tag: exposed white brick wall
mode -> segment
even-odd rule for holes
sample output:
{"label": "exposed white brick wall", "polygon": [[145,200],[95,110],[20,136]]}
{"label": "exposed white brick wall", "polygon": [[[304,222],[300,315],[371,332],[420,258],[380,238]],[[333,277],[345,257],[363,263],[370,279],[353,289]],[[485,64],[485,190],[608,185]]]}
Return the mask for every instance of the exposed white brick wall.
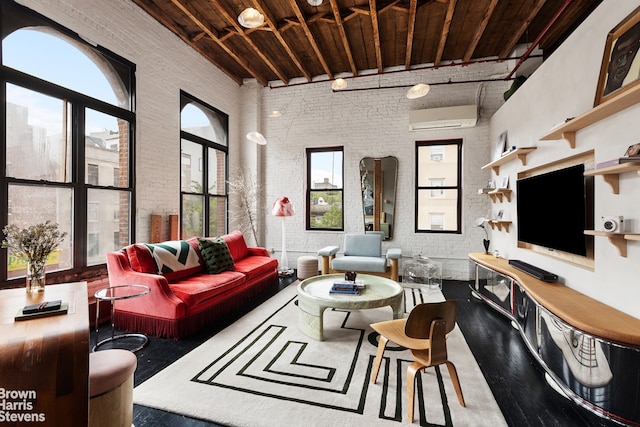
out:
{"label": "exposed white brick wall", "polygon": [[218,109],[230,116],[230,155],[240,159],[239,150],[240,90],[238,85],[167,29],[129,0],[21,0],[19,2],[77,33],[85,39],[102,46],[136,64],[136,190],[136,241],[145,241],[149,240],[149,214],[160,214],[164,217],[163,238],[168,238],[168,214],[179,214],[180,169],[179,112],[180,89],[185,91]]}
{"label": "exposed white brick wall", "polygon": [[[272,110],[283,110],[282,118],[264,118],[263,129],[269,142],[264,159],[268,173],[265,195],[267,203],[282,195],[290,197],[297,208],[297,215],[287,219],[287,250],[292,268],[298,256],[312,254],[325,245],[342,245],[343,233],[305,231],[306,147],[344,146],[344,160],[345,232],[363,232],[363,218],[360,191],[359,162],[362,157],[396,156],[399,163],[394,239],[383,244],[385,248],[400,247],[404,257],[422,254],[444,261],[443,276],[462,280],[468,278],[467,252],[482,250],[482,230],[472,227],[473,219],[486,214],[489,208],[489,198],[477,194],[478,188],[484,186],[490,175],[479,168],[489,162],[488,119],[502,103],[502,94],[509,86],[508,82],[501,81],[496,83],[435,85],[426,97],[414,100],[406,99],[406,88],[381,89],[333,93],[329,82],[275,89],[264,89],[263,116]],[[414,233],[415,201],[415,140],[463,138],[463,226],[461,235]],[[506,72],[506,63],[484,63],[470,65],[356,78],[349,80],[349,89],[410,85],[420,82],[440,82],[483,79]],[[412,132],[408,131],[408,114],[409,110],[478,103],[481,117],[477,126],[469,129]],[[279,251],[281,246],[280,222],[266,213],[266,245]]]}

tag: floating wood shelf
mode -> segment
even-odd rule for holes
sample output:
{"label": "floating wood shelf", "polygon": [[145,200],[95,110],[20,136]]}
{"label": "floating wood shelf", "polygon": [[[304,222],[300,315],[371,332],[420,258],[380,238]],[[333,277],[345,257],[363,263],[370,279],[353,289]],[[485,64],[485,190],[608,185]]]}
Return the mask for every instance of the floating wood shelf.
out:
{"label": "floating wood shelf", "polygon": [[619,174],[628,172],[632,172],[636,171],[640,175],[640,162],[628,162],[612,166],[593,170],[584,172],[584,175],[589,176],[595,176],[600,175],[611,186],[613,194],[619,194]]}
{"label": "floating wood shelf", "polygon": [[534,150],[538,147],[521,147],[511,151],[510,152],[491,162],[482,167],[481,169],[485,169],[490,168],[498,175],[500,166],[517,158],[520,160],[523,166],[526,166],[526,155]]}
{"label": "floating wood shelf", "polygon": [[512,190],[510,189],[505,188],[503,189],[498,189],[491,191],[487,193],[491,199],[495,204],[497,198],[501,203],[503,200],[503,195],[507,200],[509,203],[511,200],[511,196]]}
{"label": "floating wood shelf", "polygon": [[587,112],[564,123],[552,129],[541,137],[540,140],[555,140],[564,139],[568,141],[571,148],[575,148],[575,136],[576,132],[585,128],[625,109],[640,102],[640,84],[621,94],[600,104]]}
{"label": "floating wood shelf", "polygon": [[603,236],[608,237],[609,241],[618,249],[620,256],[625,257],[627,256],[627,240],[640,240],[640,234],[635,234],[613,233],[601,231],[589,230],[585,230],[584,234],[588,235],[597,236]]}
{"label": "floating wood shelf", "polygon": [[498,220],[490,219],[492,220],[488,220],[488,223],[493,230],[496,226],[499,231],[500,231],[504,228],[507,233],[509,232],[509,228],[512,222],[513,221],[508,221]]}

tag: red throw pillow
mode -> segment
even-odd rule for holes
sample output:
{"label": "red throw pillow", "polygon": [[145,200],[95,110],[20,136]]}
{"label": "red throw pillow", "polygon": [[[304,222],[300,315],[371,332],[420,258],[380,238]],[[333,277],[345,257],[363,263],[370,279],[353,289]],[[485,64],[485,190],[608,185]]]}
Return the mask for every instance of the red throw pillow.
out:
{"label": "red throw pillow", "polygon": [[148,273],[157,273],[158,268],[154,260],[148,247],[143,244],[133,244],[125,247],[125,251],[129,259],[132,269],[137,272]]}
{"label": "red throw pillow", "polygon": [[244,258],[248,255],[248,248],[244,238],[242,232],[238,231],[235,231],[229,234],[221,236],[226,242],[230,252],[234,261],[235,262]]}

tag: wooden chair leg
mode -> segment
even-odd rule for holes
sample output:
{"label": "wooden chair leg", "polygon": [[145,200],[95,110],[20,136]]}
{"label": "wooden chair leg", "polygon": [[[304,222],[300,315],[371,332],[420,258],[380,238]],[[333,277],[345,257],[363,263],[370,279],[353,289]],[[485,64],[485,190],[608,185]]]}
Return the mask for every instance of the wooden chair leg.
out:
{"label": "wooden chair leg", "polygon": [[459,380],[455,366],[452,362],[448,361],[444,363],[446,363],[452,382],[458,398],[459,402],[462,407],[466,407],[465,403]]}
{"label": "wooden chair leg", "polygon": [[407,369],[406,384],[407,382],[407,394],[408,416],[409,423],[413,423],[414,417],[415,393],[415,377],[417,373],[423,366],[417,362],[413,362]]}
{"label": "wooden chair leg", "polygon": [[383,335],[379,335],[379,341],[377,349],[376,357],[374,361],[373,372],[372,371],[371,381],[374,385],[376,383],[383,356],[386,348],[386,346],[389,340],[385,337]]}
{"label": "wooden chair leg", "polygon": [[398,259],[391,259],[390,262],[390,267],[389,278],[397,282],[399,279],[399,263]]}

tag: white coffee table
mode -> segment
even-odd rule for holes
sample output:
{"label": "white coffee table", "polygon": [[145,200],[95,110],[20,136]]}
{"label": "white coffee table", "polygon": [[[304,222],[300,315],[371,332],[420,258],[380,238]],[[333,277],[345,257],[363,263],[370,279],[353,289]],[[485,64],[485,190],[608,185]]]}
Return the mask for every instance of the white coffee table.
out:
{"label": "white coffee table", "polygon": [[364,289],[359,295],[339,294],[329,294],[330,289],[335,281],[344,279],[344,274],[330,274],[312,277],[301,282],[297,285],[298,301],[298,325],[301,331],[307,335],[317,340],[323,341],[323,314],[325,309],[330,308],[353,310],[376,308],[390,306],[393,312],[393,318],[397,319],[403,317],[403,300],[404,294],[403,287],[395,281],[382,277],[372,275],[358,274],[357,279],[363,281],[366,285]]}

